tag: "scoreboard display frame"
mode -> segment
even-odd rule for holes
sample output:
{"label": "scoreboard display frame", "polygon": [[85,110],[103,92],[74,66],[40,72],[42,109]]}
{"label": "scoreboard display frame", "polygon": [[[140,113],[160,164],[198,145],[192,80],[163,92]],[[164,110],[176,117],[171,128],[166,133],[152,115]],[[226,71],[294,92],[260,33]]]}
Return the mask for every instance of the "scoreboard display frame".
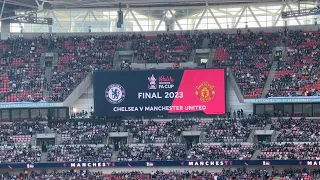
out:
{"label": "scoreboard display frame", "polygon": [[94,104],[94,111],[96,116],[114,117],[115,116],[150,116],[176,114],[193,113],[201,113],[209,115],[220,114],[218,115],[226,114],[226,92],[227,80],[225,68],[213,68],[211,69],[173,69],[171,70],[165,69],[125,71],[97,71],[93,72]]}

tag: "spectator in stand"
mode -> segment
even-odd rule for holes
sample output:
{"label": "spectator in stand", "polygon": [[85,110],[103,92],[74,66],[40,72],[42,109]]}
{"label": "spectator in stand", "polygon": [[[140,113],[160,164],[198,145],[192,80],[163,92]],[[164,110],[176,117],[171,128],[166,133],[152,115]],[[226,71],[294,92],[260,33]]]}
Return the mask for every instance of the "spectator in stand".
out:
{"label": "spectator in stand", "polygon": [[196,31],[194,35],[189,33],[179,35],[167,33],[168,34],[160,34],[156,36],[158,37],[150,36],[136,35],[132,36],[132,49],[135,53],[139,62],[157,63],[168,62],[176,62],[176,63],[188,61],[190,55],[193,48],[201,46],[203,41],[205,37],[205,34]]}
{"label": "spectator in stand", "polygon": [[63,140],[62,144],[103,144],[103,142],[107,137],[110,131],[111,132],[117,132],[120,130],[121,124],[114,123],[110,123],[102,124],[100,125],[89,122],[84,122],[78,121],[80,122],[70,122],[54,124],[50,127],[54,130],[59,134],[61,134]]}
{"label": "spectator in stand", "polygon": [[89,115],[87,111],[82,110],[82,112],[80,112],[72,113],[71,116],[72,119],[85,119],[89,117]]}
{"label": "spectator in stand", "polygon": [[158,161],[165,160],[184,160],[186,157],[186,149],[182,145],[172,144],[166,144],[162,146],[156,146],[149,144],[151,145],[141,146],[135,146],[129,147],[131,146],[125,145],[121,146],[119,150],[118,161],[141,161],[146,160],[144,161],[160,160]]}
{"label": "spectator in stand", "polygon": [[[295,180],[301,179],[308,180],[315,179],[319,177],[319,170],[316,169],[312,171],[305,169],[285,169],[281,171],[275,168],[272,172],[265,169],[251,169],[239,168],[237,169],[223,169],[222,172],[195,171],[174,171],[166,172],[159,170],[148,173],[138,171],[124,172],[114,172],[111,174],[105,174],[105,175],[101,172],[95,172],[80,170],[80,172],[62,171],[44,172],[46,171],[38,172],[31,172],[30,178],[35,180],[46,179],[62,179],[69,179],[106,180],[120,180],[129,179],[150,180],[161,179],[165,180],[170,179],[199,179],[225,180],[232,179],[243,180],[254,179],[267,180],[275,178],[280,178],[280,180],[294,179]],[[0,174],[0,176],[3,180],[7,180],[18,179],[24,175],[22,174],[14,175],[10,173],[3,173],[5,174]]]}
{"label": "spectator in stand", "polygon": [[92,172],[88,170],[80,170],[80,172],[63,171],[59,171],[55,170],[52,172],[45,172],[47,171],[38,172],[32,171],[30,175],[30,179],[36,180],[49,179],[62,179],[67,180],[72,179],[76,179],[97,180],[103,180],[104,178],[104,174],[101,172]]}
{"label": "spectator in stand", "polygon": [[123,60],[120,66],[120,69],[123,70],[132,70],[131,62],[128,62],[126,59],[124,62]]}
{"label": "spectator in stand", "polygon": [[8,135],[24,135],[42,133],[47,132],[45,131],[49,129],[46,123],[42,123],[38,121],[34,121],[32,122],[20,122],[10,123],[0,124],[0,133],[4,133]]}
{"label": "spectator in stand", "polygon": [[147,143],[164,142],[173,143],[177,141],[177,139],[180,135],[177,130],[179,129],[182,131],[191,130],[191,127],[198,124],[198,121],[194,120],[180,120],[164,121],[160,121],[150,120],[148,121],[132,121],[128,122],[128,126],[127,129],[129,129],[133,133],[134,143]]}
{"label": "spectator in stand", "polygon": [[278,176],[281,177],[280,180],[292,179],[296,179],[311,180],[312,175],[315,178],[313,179],[318,179],[319,177],[319,170],[313,170],[313,172],[307,169],[284,169],[282,172],[277,170],[275,171],[274,172],[274,176]]}
{"label": "spectator in stand", "polygon": [[10,145],[5,144],[0,147],[0,163],[21,163],[40,162],[41,154],[41,150],[38,148],[32,148],[30,144],[29,148],[28,146],[24,144],[20,144]]}
{"label": "spectator in stand", "polygon": [[18,136],[24,135],[31,138],[34,135],[38,133],[42,133],[49,132],[49,129],[46,123],[41,123],[37,121],[33,121],[35,122],[20,122],[10,123],[0,124],[0,136],[1,142],[6,143],[18,143],[14,140],[17,139],[14,137],[20,137]]}
{"label": "spectator in stand", "polygon": [[[202,122],[199,124],[199,128],[205,130],[206,134],[206,138],[205,142],[245,142],[249,136],[251,132],[251,130],[258,129],[263,129],[266,125],[266,118],[265,116],[261,116],[253,115],[255,116],[250,116],[247,118],[234,119],[230,118],[226,119],[215,119],[211,121]],[[241,116],[241,112],[239,109],[239,117]]]}
{"label": "spectator in stand", "polygon": [[296,180],[301,179],[307,180],[311,180],[311,178],[318,178],[319,170],[310,171],[306,169],[285,169],[282,171],[275,169],[273,171],[269,171],[265,169],[254,169],[238,168],[236,169],[223,169],[222,172],[216,172],[212,173],[207,171],[176,171],[164,172],[159,170],[148,173],[141,172],[137,171],[127,172],[115,172],[111,174],[106,175],[107,180],[116,179],[143,179],[141,180],[150,179],[198,179],[227,180],[232,179],[243,180],[256,179],[263,180],[267,180],[275,178],[279,178],[282,180],[292,179]]}
{"label": "spectator in stand", "polygon": [[57,145],[59,146],[54,146],[50,149],[49,150],[47,158],[47,161],[62,162],[101,162],[110,161],[112,156],[113,148],[111,145],[98,146],[80,145]]}
{"label": "spectator in stand", "polygon": [[318,160],[318,159],[320,152],[320,147],[318,143],[310,144],[306,144],[282,143],[271,143],[269,144],[265,144],[261,145],[261,154],[256,158],[263,159],[286,160],[295,159],[302,160],[304,159],[309,160]]}
{"label": "spectator in stand", "polygon": [[150,179],[213,179],[212,173],[210,173],[206,171],[191,171],[193,172],[185,171],[184,172],[174,171],[166,172],[159,170],[155,171],[150,172],[152,173],[146,173],[137,171],[127,172],[113,172],[112,174],[106,175],[107,180],[118,179],[139,179],[143,180]]}
{"label": "spectator in stand", "polygon": [[179,65],[180,67],[179,63],[174,63],[173,65],[173,69],[179,69]]}
{"label": "spectator in stand", "polygon": [[243,146],[240,144],[230,145],[224,144],[215,146],[211,145],[208,145],[198,144],[193,146],[190,150],[190,154],[188,155],[187,160],[195,161],[200,160],[200,161],[217,160],[226,160],[237,159],[241,160],[246,159],[250,159],[254,151],[253,145]]}
{"label": "spectator in stand", "polygon": [[320,127],[319,120],[317,119],[310,119],[302,118],[298,119],[290,118],[280,118],[277,120],[273,120],[272,123],[272,129],[280,131],[280,133],[277,137],[277,141],[282,142],[318,142],[320,134],[318,130]]}

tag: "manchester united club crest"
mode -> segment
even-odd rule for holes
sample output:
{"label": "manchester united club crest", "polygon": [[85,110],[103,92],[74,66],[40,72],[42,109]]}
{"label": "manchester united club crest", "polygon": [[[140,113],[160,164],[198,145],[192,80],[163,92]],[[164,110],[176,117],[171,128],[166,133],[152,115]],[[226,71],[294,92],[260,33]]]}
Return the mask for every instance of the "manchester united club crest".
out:
{"label": "manchester united club crest", "polygon": [[215,94],[215,90],[213,85],[212,85],[208,82],[202,82],[201,84],[196,87],[196,91],[195,93],[197,97],[198,97],[201,102],[208,102],[212,100]]}

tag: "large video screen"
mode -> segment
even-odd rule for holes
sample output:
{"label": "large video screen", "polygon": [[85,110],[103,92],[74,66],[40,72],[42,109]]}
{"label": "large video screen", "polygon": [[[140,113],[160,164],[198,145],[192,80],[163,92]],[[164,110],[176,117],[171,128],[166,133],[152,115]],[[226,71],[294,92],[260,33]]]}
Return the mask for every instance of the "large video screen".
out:
{"label": "large video screen", "polygon": [[202,112],[206,114],[225,114],[226,106],[226,100],[225,89],[226,85],[224,69],[196,69],[192,70],[156,70],[134,71],[114,71],[94,72],[94,111],[97,116],[137,116],[160,115],[165,115],[173,113],[181,113]]}

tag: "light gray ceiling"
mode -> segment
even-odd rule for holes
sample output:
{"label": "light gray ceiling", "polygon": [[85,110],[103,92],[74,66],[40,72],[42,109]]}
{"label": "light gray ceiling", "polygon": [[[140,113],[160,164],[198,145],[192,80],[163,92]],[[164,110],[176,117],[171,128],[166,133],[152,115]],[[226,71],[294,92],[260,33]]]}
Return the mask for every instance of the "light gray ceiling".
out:
{"label": "light gray ceiling", "polygon": [[[153,7],[167,7],[188,6],[192,7],[210,5],[228,5],[232,4],[235,5],[239,4],[264,3],[281,3],[282,0],[222,0],[170,0],[121,0],[123,1],[116,0],[37,0],[41,2],[45,1],[44,9],[62,9],[85,8],[119,8],[119,4],[121,1],[123,9],[129,4],[131,8],[136,8],[140,9],[142,8],[146,9]],[[36,0],[6,0],[3,17],[9,16],[13,14],[15,10],[35,10],[38,8],[37,5]],[[197,10],[192,11],[191,9],[187,14],[194,14],[202,12]],[[184,16],[185,11],[181,9],[176,11],[182,11],[175,13]],[[295,2],[298,0],[287,0],[287,2]],[[4,0],[0,0],[0,9]],[[315,0],[308,0],[311,4]],[[160,10],[153,10],[157,15],[156,11],[162,11]],[[138,12],[142,14],[145,12]],[[305,2],[306,0],[300,0]],[[153,16],[152,14],[149,15]]]}
{"label": "light gray ceiling", "polygon": [[117,0],[48,0],[48,4],[49,3],[55,8],[82,8],[105,7],[118,7],[120,2],[125,6],[126,4],[130,4],[131,7],[156,7],[179,6],[197,6],[201,5],[202,6],[206,4],[207,3],[210,5],[216,5],[233,4],[252,3],[281,2],[281,0],[226,0],[223,1],[219,0],[208,0],[207,2],[203,0],[176,0],[172,1],[168,0],[125,0],[121,1]]}
{"label": "light gray ceiling", "polygon": [[[208,1],[202,0],[121,0],[62,0],[37,0],[40,2],[45,1],[45,9],[59,9],[82,8],[118,8],[120,2],[124,8],[128,3],[132,8],[137,7],[147,8],[150,7],[163,7],[186,6],[203,6],[207,4],[210,5],[226,5],[235,4],[266,3],[281,3],[283,0],[206,0]],[[6,10],[19,9],[36,9],[37,5],[36,0],[6,0]],[[285,0],[288,2],[296,2],[299,0]],[[312,2],[317,0],[301,0],[301,2],[306,1]],[[0,0],[0,4],[2,4],[4,0]]]}

